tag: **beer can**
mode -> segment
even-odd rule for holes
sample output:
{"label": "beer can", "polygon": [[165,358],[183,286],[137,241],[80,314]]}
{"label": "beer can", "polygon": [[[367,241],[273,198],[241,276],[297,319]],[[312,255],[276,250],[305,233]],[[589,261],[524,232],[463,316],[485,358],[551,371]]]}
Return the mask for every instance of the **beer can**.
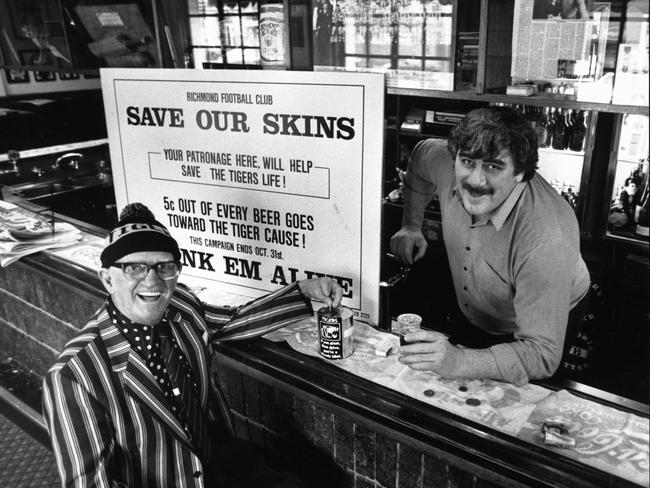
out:
{"label": "beer can", "polygon": [[320,354],[327,359],[342,359],[351,356],[354,350],[353,333],[353,315],[350,309],[339,307],[334,308],[326,306],[317,311],[320,350]]}

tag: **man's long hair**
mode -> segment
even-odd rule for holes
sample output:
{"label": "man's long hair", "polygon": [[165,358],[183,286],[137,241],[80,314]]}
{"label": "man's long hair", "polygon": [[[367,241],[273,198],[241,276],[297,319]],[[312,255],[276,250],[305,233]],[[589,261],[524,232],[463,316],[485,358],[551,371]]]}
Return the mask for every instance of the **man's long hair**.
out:
{"label": "man's long hair", "polygon": [[448,142],[447,147],[454,161],[459,151],[474,159],[482,159],[486,161],[495,160],[503,150],[507,150],[514,161],[515,174],[524,173],[523,181],[527,181],[534,175],[539,158],[537,136],[530,124],[509,107],[497,106],[472,110],[452,129]]}

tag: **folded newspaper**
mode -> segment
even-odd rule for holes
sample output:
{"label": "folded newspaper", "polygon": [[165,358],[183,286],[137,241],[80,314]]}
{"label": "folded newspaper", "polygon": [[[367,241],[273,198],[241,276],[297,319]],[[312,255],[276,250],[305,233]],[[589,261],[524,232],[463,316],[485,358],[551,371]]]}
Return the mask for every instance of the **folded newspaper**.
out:
{"label": "folded newspaper", "polygon": [[66,247],[74,244],[81,240],[82,233],[69,223],[47,222],[37,217],[31,216],[17,207],[12,208],[5,202],[3,204],[0,209],[0,267],[5,267],[24,256],[45,250]]}

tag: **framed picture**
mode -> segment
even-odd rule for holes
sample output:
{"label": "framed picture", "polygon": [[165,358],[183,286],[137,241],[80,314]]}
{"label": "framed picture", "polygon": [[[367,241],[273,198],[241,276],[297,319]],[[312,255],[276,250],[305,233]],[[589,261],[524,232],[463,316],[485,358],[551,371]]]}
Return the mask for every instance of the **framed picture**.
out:
{"label": "framed picture", "polygon": [[29,71],[25,70],[13,69],[5,69],[5,77],[8,84],[29,83],[30,81]]}
{"label": "framed picture", "polygon": [[68,72],[59,72],[58,75],[60,80],[75,80],[80,78],[80,76],[78,73]]}
{"label": "framed picture", "polygon": [[57,3],[50,0],[7,0],[8,10],[10,14],[13,32],[15,38],[23,39],[28,38],[36,38],[63,37],[63,27]]}
{"label": "framed picture", "polygon": [[588,20],[591,16],[592,8],[593,10],[592,0],[534,0],[533,7],[533,20]]}

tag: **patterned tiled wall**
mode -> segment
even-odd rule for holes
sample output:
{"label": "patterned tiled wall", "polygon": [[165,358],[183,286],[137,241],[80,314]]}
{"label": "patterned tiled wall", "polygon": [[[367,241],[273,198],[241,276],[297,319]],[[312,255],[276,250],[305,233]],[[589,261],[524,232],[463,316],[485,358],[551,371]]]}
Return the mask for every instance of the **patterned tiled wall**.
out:
{"label": "patterned tiled wall", "polygon": [[13,358],[29,370],[40,376],[45,374],[66,342],[73,337],[102,303],[101,299],[83,294],[77,289],[57,279],[39,272],[23,262],[18,262],[0,270],[0,351]]}
{"label": "patterned tiled wall", "polygon": [[497,478],[495,474],[431,447],[412,444],[397,433],[391,435],[365,419],[350,415],[338,408],[330,408],[323,403],[276,388],[223,364],[217,355],[213,367],[229,401],[235,423],[237,435],[265,447],[266,451],[291,460],[294,467],[307,464],[324,470],[323,476],[334,476],[328,486],[340,488],[430,488],[438,487],[455,488],[493,488],[519,485],[511,480]]}

